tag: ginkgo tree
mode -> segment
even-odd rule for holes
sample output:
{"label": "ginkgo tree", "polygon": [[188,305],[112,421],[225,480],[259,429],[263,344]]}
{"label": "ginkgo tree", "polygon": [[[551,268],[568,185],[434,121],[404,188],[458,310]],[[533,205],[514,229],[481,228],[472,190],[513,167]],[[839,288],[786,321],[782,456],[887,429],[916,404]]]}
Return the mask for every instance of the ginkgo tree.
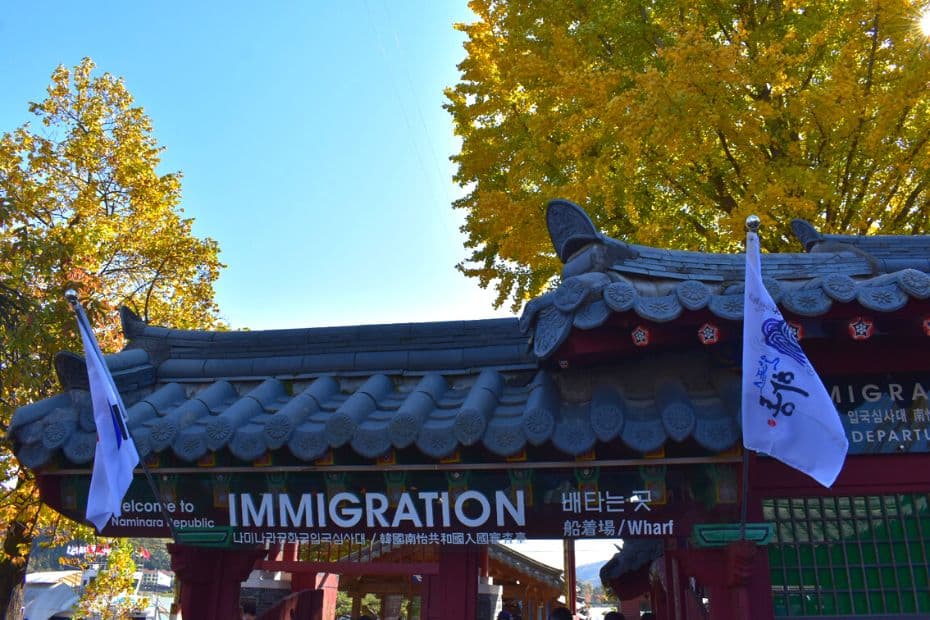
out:
{"label": "ginkgo tree", "polygon": [[[53,72],[46,99],[28,106],[34,121],[0,135],[0,416],[3,433],[15,409],[60,391],[51,363],[60,350],[82,351],[74,316],[62,294],[70,287],[78,291],[105,351],[117,351],[123,345],[116,311],[124,304],[147,320],[181,328],[218,327],[218,309],[214,301],[214,284],[222,267],[216,241],[195,236],[191,220],[182,214],[180,174],[159,172],[161,149],[154,137],[151,121],[133,99],[122,79],[97,71],[89,58],[72,68],[59,67]],[[31,473],[22,467],[5,443],[0,449],[0,616],[17,619],[22,579],[31,542],[38,534],[71,536],[77,526],[42,505]]]}
{"label": "ginkgo tree", "polygon": [[145,609],[149,602],[147,598],[137,596],[136,577],[137,566],[133,558],[134,547],[129,539],[117,539],[111,547],[103,562],[97,557],[86,559],[82,567],[86,569],[93,561],[98,568],[85,587],[77,606],[79,611],[89,618],[99,618],[99,620],[124,620],[136,616]]}
{"label": "ginkgo tree", "polygon": [[454,206],[465,211],[468,255],[457,267],[484,286],[496,285],[498,306],[509,300],[515,309],[549,285],[559,271],[545,229],[545,201],[560,196],[581,203],[604,232],[633,242],[694,250],[732,250],[738,246],[746,216],[755,212],[763,219],[767,249],[800,248],[790,235],[790,219],[800,216],[828,233],[924,233],[930,225],[927,208],[930,186],[930,89],[930,44],[920,28],[920,3],[909,0],[750,0],[746,1],[662,0],[643,2],[566,1],[562,2],[472,0],[476,22],[458,26],[467,36],[459,83],[447,90],[447,107],[462,139],[455,179],[468,191]]}

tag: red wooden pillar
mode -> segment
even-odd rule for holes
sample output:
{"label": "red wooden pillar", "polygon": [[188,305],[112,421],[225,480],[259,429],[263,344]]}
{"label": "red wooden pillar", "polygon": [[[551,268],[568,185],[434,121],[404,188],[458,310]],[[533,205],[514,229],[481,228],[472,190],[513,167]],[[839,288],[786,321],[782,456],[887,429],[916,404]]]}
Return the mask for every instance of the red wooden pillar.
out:
{"label": "red wooden pillar", "polygon": [[305,590],[319,590],[323,594],[319,600],[321,618],[331,618],[335,617],[339,580],[339,574],[323,573],[292,573],[291,580],[291,590],[296,593]]}
{"label": "red wooden pillar", "polygon": [[298,561],[298,553],[299,547],[297,543],[284,543],[282,548],[281,559],[285,561]]}
{"label": "red wooden pillar", "polygon": [[267,552],[263,549],[218,549],[195,547],[170,542],[167,547],[171,557],[171,566],[179,582],[181,610],[184,618],[196,618],[200,620],[227,620],[240,617],[239,602],[241,582],[247,579],[256,561],[264,557]]}
{"label": "red wooden pillar", "polygon": [[489,545],[482,545],[479,552],[480,554],[480,577],[487,579],[490,574]]}
{"label": "red wooden pillar", "polygon": [[710,608],[709,620],[750,620],[773,617],[773,613],[769,570],[766,549],[747,541],[737,541],[723,548],[709,549],[690,549],[673,552],[681,562],[682,572],[686,575],[695,577],[709,590]]}
{"label": "red wooden pillar", "polygon": [[[669,550],[665,553],[679,562],[681,584],[677,586],[678,593],[669,585],[669,598],[675,595],[680,602],[687,586],[687,577],[693,577],[708,589],[710,608],[709,620],[751,620],[774,617],[767,549],[744,540],[732,543],[724,548]],[[750,488],[743,501],[747,502],[747,521],[751,523],[763,521],[762,498],[765,494],[759,490],[759,460],[753,453],[749,457]],[[774,477],[761,480],[778,479]]]}
{"label": "red wooden pillar", "polygon": [[650,608],[657,620],[677,620],[670,611],[670,603],[673,595],[669,590],[666,579],[654,579],[648,571],[651,569],[647,566],[647,577],[649,585],[649,598]]}
{"label": "red wooden pillar", "polygon": [[[677,540],[666,540],[666,551],[663,557],[659,561],[663,562],[664,583],[665,587],[661,602],[662,614],[655,610],[657,616],[667,618],[671,620],[683,620],[687,618],[685,608],[685,591],[687,587],[687,579],[682,576],[680,563],[675,552],[677,548]],[[653,597],[654,602],[657,597]]]}
{"label": "red wooden pillar", "polygon": [[480,554],[478,549],[466,546],[446,546],[441,547],[439,553],[439,573],[424,578],[421,618],[425,620],[474,620],[477,612],[478,578],[480,567]]}
{"label": "red wooden pillar", "polygon": [[563,571],[565,583],[565,596],[566,606],[574,617],[576,612],[577,595],[576,588],[576,565],[574,539],[563,539]]}

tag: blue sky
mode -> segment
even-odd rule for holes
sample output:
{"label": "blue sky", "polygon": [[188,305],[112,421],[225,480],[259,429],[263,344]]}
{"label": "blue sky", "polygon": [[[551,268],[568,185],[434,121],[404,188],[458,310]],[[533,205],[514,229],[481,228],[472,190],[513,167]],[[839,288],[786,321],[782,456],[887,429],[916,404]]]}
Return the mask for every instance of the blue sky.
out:
{"label": "blue sky", "polygon": [[458,228],[463,217],[449,205],[461,191],[451,180],[454,169],[448,159],[457,149],[450,116],[442,108],[444,88],[456,84],[464,37],[452,24],[474,20],[464,1],[349,0],[337,2],[160,2],[12,2],[0,15],[0,132],[9,130],[30,119],[26,102],[40,100],[57,64],[75,65],[85,56],[93,57],[99,69],[120,76],[152,120],[156,138],[165,148],[162,171],[182,170],[185,214],[196,219],[195,234],[218,240],[226,267],[216,287],[222,315],[233,328],[261,329],[510,316],[491,307],[492,296],[453,268],[466,254]]}
{"label": "blue sky", "polygon": [[[508,310],[493,311],[491,294],[453,268],[466,254],[458,228],[462,218],[449,204],[462,192],[452,181],[454,169],[448,157],[458,150],[449,114],[442,109],[444,88],[456,84],[464,37],[452,24],[474,20],[464,0],[365,0],[286,2],[56,2],[23,0],[5,4],[0,19],[0,131],[9,131],[30,119],[27,102],[41,100],[56,65],[74,66],[86,55],[94,59],[99,69],[123,77],[131,93],[152,119],[156,138],[165,148],[162,172],[182,170],[185,214],[196,219],[195,234],[218,240],[227,267],[217,285],[217,299],[224,317],[233,328],[265,329],[511,316]],[[517,547],[523,552],[560,567],[561,541],[529,541]],[[578,545],[578,564],[606,559],[615,551],[605,540]]]}

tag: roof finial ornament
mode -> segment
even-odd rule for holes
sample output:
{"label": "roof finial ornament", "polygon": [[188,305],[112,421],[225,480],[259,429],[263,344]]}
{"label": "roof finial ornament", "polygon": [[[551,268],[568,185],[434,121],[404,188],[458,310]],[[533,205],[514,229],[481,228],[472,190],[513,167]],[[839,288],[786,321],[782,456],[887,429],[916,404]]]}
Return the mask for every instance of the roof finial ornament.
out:
{"label": "roof finial ornament", "polygon": [[753,214],[747,217],[745,221],[745,226],[748,232],[757,233],[761,223],[760,219],[757,215]]}
{"label": "roof finial ornament", "polygon": [[586,245],[600,240],[601,236],[586,212],[577,205],[567,200],[561,199],[554,199],[547,204],[546,215],[547,224],[554,249],[563,263],[567,262],[575,252]]}

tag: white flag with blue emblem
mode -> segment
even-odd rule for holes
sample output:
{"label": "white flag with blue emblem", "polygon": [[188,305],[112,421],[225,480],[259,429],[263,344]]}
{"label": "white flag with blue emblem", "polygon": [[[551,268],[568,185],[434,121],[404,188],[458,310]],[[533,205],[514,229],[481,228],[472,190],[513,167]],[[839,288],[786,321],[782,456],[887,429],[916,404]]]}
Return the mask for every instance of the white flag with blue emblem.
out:
{"label": "white flag with blue emblem", "polygon": [[799,345],[796,336],[786,322],[763,284],[761,274],[759,241],[757,233],[747,232],[743,341],[742,422],[743,442],[745,447],[773,457],[807,474],[826,487],[831,487],[842,468],[848,448],[848,441],[838,413],[822,382]]}
{"label": "white flag with blue emblem", "polygon": [[113,516],[120,517],[122,501],[132,481],[134,469],[139,462],[137,450],[127,428],[126,410],[85,313],[77,300],[71,300],[77,317],[79,330],[83,341],[95,424],[97,429],[97,441],[85,517],[95,525],[99,533]]}

